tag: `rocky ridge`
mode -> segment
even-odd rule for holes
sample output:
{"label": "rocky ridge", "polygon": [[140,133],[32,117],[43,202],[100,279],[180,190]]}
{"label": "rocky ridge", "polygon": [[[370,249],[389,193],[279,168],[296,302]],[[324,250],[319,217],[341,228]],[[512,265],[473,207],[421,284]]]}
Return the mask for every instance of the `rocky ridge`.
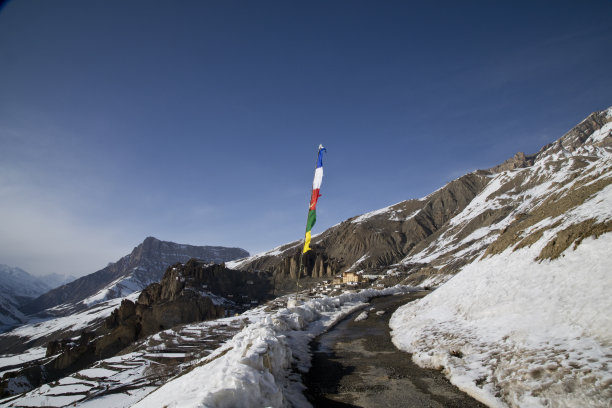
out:
{"label": "rocky ridge", "polygon": [[46,293],[25,305],[20,310],[25,314],[30,315],[44,311],[55,316],[66,316],[100,302],[115,298],[123,297],[137,291],[144,289],[147,285],[159,281],[167,267],[177,262],[185,262],[192,258],[200,259],[204,261],[220,263],[248,255],[245,250],[238,248],[232,248],[208,246],[193,246],[158,240],[149,236],[128,255],[102,269]]}
{"label": "rocky ridge", "polygon": [[[596,195],[611,183],[612,131],[612,108],[592,114],[556,141],[543,147],[539,152],[528,156],[520,152],[502,164],[489,169],[475,171],[449,183],[428,196],[418,200],[409,200],[347,220],[313,237],[312,249],[304,258],[304,274],[306,279],[317,280],[351,270],[367,273],[397,272],[404,276],[403,281],[415,284],[440,284],[486,251],[500,251],[511,245],[529,245],[530,236],[545,233],[550,227],[534,231],[532,227],[543,220],[556,217],[559,237],[547,252],[542,254],[542,259],[557,256],[569,245],[579,241],[581,237],[599,234],[609,230],[609,223],[594,219],[566,225],[562,223],[565,214]],[[246,270],[257,269],[272,271],[282,279],[295,280],[297,272],[301,242],[297,241],[276,248],[271,251],[229,263],[233,267]]]}

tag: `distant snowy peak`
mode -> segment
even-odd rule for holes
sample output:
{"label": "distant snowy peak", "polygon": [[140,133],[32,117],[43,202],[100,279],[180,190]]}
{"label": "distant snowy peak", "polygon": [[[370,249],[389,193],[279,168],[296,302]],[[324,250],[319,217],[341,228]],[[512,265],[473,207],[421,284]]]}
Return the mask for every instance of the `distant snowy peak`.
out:
{"label": "distant snowy peak", "polygon": [[[123,257],[118,261],[110,264],[105,268],[48,292],[27,305],[22,310],[28,314],[38,313],[46,309],[53,308],[53,313],[67,314],[113,298],[122,297],[143,289],[150,284],[159,281],[168,267],[176,263],[184,263],[193,258],[199,259],[204,261],[220,263],[241,257],[248,256],[248,252],[240,248],[231,248],[215,246],[197,246],[181,244],[159,240],[153,237],[147,237],[140,245],[136,246],[130,254]],[[65,305],[60,308],[55,307],[60,305]]]}
{"label": "distant snowy peak", "polygon": [[43,280],[28,273],[21,268],[0,264],[0,327],[4,328],[24,322],[24,315],[18,310],[23,304],[44,293],[51,289]]}
{"label": "distant snowy peak", "polygon": [[14,296],[35,297],[49,290],[51,288],[39,278],[32,275],[20,268],[16,267],[11,267],[7,265],[0,264],[0,292],[10,293]]}

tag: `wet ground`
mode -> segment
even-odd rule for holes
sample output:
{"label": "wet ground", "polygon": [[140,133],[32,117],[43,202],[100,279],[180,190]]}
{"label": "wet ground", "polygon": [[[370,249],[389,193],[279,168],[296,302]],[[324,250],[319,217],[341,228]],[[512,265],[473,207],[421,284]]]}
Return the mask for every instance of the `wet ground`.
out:
{"label": "wet ground", "polygon": [[[384,297],[373,299],[368,307],[352,314],[328,332],[318,337],[311,345],[313,367],[303,379],[307,389],[305,394],[314,407],[437,407],[441,408],[466,407],[486,407],[454,387],[440,372],[421,368],[412,362],[410,354],[398,350],[391,341],[388,324],[391,315],[401,305],[424,296],[429,292],[420,292],[404,295]],[[354,319],[364,310],[368,312],[368,318],[359,322]]]}

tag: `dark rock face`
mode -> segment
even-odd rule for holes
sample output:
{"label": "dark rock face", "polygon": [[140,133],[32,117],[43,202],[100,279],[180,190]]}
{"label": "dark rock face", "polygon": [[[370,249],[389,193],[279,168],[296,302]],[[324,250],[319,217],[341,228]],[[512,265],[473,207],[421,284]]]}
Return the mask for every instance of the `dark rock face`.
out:
{"label": "dark rock face", "polygon": [[[181,324],[213,319],[225,316],[223,307],[214,305],[210,298],[201,296],[194,292],[185,292],[174,299],[161,303],[157,301],[149,305],[138,302],[135,303],[125,299],[119,308],[115,310],[105,322],[105,329],[109,330],[108,334],[97,341],[96,346],[96,353],[101,359],[109,355],[113,355],[133,342],[149,335]],[[159,287],[159,284],[152,285]]]}
{"label": "dark rock face", "polygon": [[[80,360],[86,359],[88,362],[93,360],[93,355],[95,351],[95,344],[93,341],[95,338],[95,333],[84,331],[77,342],[68,339],[57,341],[53,341],[48,344],[46,353],[46,357],[49,357],[60,354],[57,358],[53,360],[51,366],[56,370],[62,370],[72,366]],[[82,361],[80,366],[84,366],[86,363]]]}
{"label": "dark rock face", "polygon": [[166,268],[177,262],[185,262],[192,258],[200,259],[204,261],[220,263],[247,256],[248,252],[239,248],[183,245],[159,240],[149,236],[127,256],[99,271],[76,280],[46,293],[22,307],[22,311],[27,314],[33,314],[58,305],[68,303],[73,304],[73,308],[65,308],[65,314],[73,313],[78,310],[84,309],[86,305],[78,303],[104,289],[108,289],[106,300],[127,295],[120,285],[108,286],[112,283],[123,278],[130,279],[130,288],[137,287],[143,288],[148,285],[161,279]]}

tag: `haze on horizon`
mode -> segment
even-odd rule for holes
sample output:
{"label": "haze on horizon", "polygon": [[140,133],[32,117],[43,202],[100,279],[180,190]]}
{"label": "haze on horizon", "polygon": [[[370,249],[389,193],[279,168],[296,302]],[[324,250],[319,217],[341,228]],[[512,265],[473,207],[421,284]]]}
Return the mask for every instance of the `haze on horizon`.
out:
{"label": "haze on horizon", "polygon": [[39,2],[26,0],[5,2],[0,11],[0,263],[19,267],[35,275],[56,273],[80,276],[93,272],[127,254],[147,236],[186,244],[239,246],[254,254],[303,237],[316,149],[320,143],[326,147],[325,170],[315,234],[345,219],[410,198],[422,197],[471,170],[492,167],[520,151],[531,153],[562,135],[592,112],[612,106],[612,55],[608,52],[612,41],[612,2],[600,0],[585,3],[568,1],[514,2],[385,2],[349,1],[294,3],[280,1],[168,2],[74,1]]}

